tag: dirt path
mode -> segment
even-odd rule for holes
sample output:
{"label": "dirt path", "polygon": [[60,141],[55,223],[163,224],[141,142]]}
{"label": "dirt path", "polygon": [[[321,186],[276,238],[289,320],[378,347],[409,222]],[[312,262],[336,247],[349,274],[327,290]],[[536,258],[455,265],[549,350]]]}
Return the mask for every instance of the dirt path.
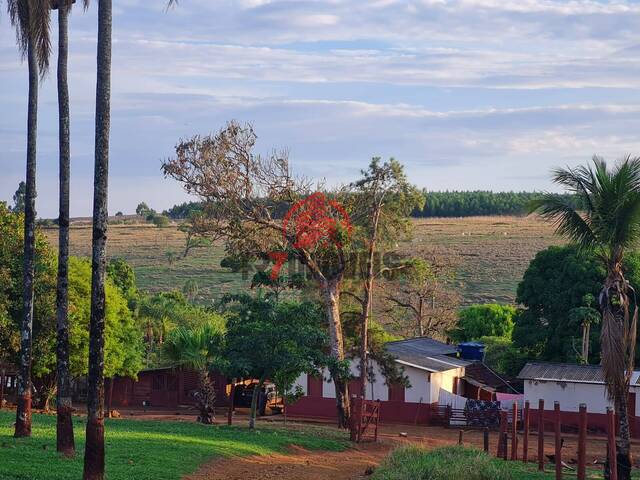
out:
{"label": "dirt path", "polygon": [[278,454],[266,456],[237,457],[217,459],[204,465],[194,474],[186,477],[182,480],[249,480],[253,479],[308,480],[354,480],[367,478],[366,470],[375,466],[386,456],[393,446],[391,443],[363,444],[342,452],[314,452],[292,446],[290,453],[283,455]]}

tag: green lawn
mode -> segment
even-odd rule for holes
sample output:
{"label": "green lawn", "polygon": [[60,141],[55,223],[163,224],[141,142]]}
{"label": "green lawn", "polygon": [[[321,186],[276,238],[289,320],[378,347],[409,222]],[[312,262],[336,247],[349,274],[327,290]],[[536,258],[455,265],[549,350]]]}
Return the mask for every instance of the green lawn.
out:
{"label": "green lawn", "polygon": [[[108,480],[159,480],[180,479],[182,475],[195,471],[199,465],[215,457],[238,455],[265,455],[275,452],[284,452],[289,445],[295,444],[309,449],[340,450],[347,448],[347,437],[327,428],[306,426],[295,430],[287,430],[266,426],[252,432],[241,426],[205,426],[184,422],[149,421],[117,419],[106,421],[106,468]],[[58,455],[55,449],[55,416],[33,415],[33,436],[29,439],[14,439],[12,425],[15,419],[15,412],[0,412],[0,480],[78,480],[82,474],[82,455],[84,444],[84,422],[82,417],[74,417],[77,449],[79,453],[75,459],[65,459]]]}

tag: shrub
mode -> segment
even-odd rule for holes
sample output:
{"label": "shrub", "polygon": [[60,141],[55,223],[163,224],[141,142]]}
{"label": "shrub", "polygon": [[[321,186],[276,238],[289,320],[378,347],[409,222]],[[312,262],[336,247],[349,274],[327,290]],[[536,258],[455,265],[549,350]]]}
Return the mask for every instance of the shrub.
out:
{"label": "shrub", "polygon": [[416,446],[406,446],[394,451],[373,474],[372,480],[506,480],[541,479],[546,478],[540,474],[529,472],[524,464],[513,462],[506,462],[492,457],[479,450],[462,447],[446,447],[428,451]]}
{"label": "shrub", "polygon": [[154,215],[152,219],[153,224],[157,227],[162,228],[169,226],[170,222],[169,218],[165,216],[161,215]]}

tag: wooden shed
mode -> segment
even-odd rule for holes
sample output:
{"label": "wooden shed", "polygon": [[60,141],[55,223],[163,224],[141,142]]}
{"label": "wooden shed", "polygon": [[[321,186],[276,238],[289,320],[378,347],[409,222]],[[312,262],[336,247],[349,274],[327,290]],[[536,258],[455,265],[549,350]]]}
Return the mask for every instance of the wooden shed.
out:
{"label": "wooden shed", "polygon": [[[140,372],[137,380],[126,377],[116,377],[113,382],[113,387],[108,387],[107,394],[110,398],[112,407],[141,407],[145,405],[152,407],[176,407],[180,405],[194,405],[193,393],[198,389],[199,375],[195,370],[171,367],[144,370]],[[214,384],[216,392],[216,406],[224,406],[228,404],[227,386],[228,381],[225,376],[217,372],[212,372],[210,377]]]}

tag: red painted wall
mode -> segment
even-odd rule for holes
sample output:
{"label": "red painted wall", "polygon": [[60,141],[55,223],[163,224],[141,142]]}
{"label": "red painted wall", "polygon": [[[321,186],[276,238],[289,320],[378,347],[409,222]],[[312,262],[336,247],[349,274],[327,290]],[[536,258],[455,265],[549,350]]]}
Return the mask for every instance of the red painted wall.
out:
{"label": "red painted wall", "polygon": [[[180,405],[194,405],[192,391],[198,388],[198,373],[192,370],[180,370],[165,369],[159,370],[140,372],[137,382],[129,378],[117,377],[114,380],[112,407],[141,407],[146,400],[152,407],[166,407],[171,408]],[[215,371],[210,376],[214,383],[216,394],[216,406],[226,406],[228,402],[226,391],[227,380],[225,376]]]}
{"label": "red painted wall", "polygon": [[[415,423],[425,425],[429,423],[430,413],[430,409],[428,404],[424,404],[396,401],[381,401],[380,422],[385,423],[411,424]],[[336,409],[336,401],[332,398],[322,398],[305,396],[300,399],[293,405],[287,405],[287,415],[300,418],[315,418],[329,420],[334,420],[337,418]]]}

